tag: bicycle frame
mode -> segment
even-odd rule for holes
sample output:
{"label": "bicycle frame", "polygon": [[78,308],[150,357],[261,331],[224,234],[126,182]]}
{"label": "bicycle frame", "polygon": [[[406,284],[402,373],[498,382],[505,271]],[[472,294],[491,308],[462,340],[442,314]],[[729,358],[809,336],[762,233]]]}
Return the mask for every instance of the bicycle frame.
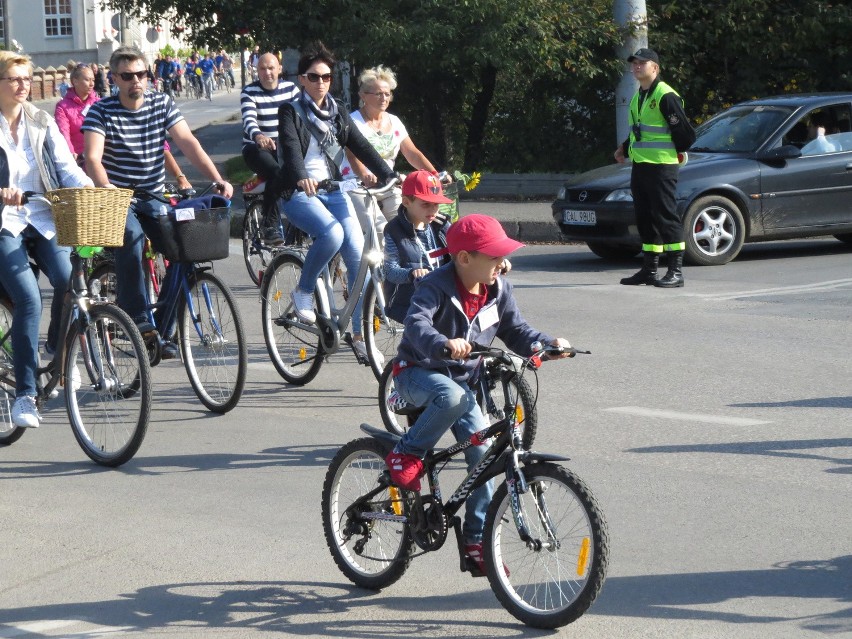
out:
{"label": "bicycle frame", "polygon": [[[202,338],[204,334],[189,286],[190,276],[195,272],[209,269],[209,267],[198,267],[194,263],[182,262],[172,262],[165,276],[168,278],[167,295],[165,300],[160,299],[155,303],[148,306],[149,319],[158,329],[163,328],[167,329],[175,324],[177,320],[178,300],[182,293],[189,313],[198,336]],[[222,331],[206,284],[202,284],[202,289],[206,306],[217,334],[221,335]],[[162,313],[159,324],[154,321],[154,313],[156,309],[161,309]]]}
{"label": "bicycle frame", "polygon": [[[319,298],[319,312],[317,316],[317,326],[310,327],[299,324],[299,328],[317,334],[322,341],[323,350],[327,355],[339,351],[341,338],[349,323],[357,304],[362,303],[362,293],[366,285],[368,273],[375,284],[376,295],[381,314],[385,317],[385,299],[379,269],[383,261],[383,256],[376,226],[377,201],[376,196],[393,187],[395,183],[377,190],[361,188],[351,190],[355,194],[369,198],[369,227],[357,274],[351,290],[359,294],[350,295],[344,308],[334,307],[334,296],[333,283],[328,263],[318,279],[316,288]],[[282,318],[282,322],[287,323],[296,321]],[[298,250],[299,257],[304,257],[303,250]]]}

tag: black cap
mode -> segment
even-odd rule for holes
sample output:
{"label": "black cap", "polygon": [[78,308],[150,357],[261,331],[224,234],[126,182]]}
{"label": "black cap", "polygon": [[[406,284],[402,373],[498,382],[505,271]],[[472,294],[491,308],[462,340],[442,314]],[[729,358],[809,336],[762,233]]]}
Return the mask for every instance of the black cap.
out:
{"label": "black cap", "polygon": [[627,62],[632,62],[635,60],[646,61],[650,61],[654,62],[659,65],[659,59],[658,54],[654,51],[648,48],[641,48],[632,55],[627,58]]}

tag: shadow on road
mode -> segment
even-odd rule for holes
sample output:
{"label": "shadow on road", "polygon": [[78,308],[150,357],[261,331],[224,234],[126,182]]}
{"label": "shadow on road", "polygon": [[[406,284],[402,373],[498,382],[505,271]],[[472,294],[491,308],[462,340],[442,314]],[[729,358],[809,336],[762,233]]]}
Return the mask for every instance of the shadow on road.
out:
{"label": "shadow on road", "polygon": [[852,474],[852,457],[842,457],[811,453],[805,451],[820,449],[852,448],[852,438],[837,438],[835,439],[793,440],[761,441],[707,444],[665,445],[629,449],[625,452],[640,453],[699,453],[749,455],[815,460],[827,462],[836,466],[825,470],[830,473]]}
{"label": "shadow on road", "polygon": [[[47,620],[73,620],[103,628],[118,628],[130,632],[162,632],[170,629],[238,632],[242,629],[283,633],[292,636],[403,637],[454,637],[458,636],[523,637],[553,636],[552,632],[529,629],[508,618],[506,622],[453,620],[456,611],[487,610],[489,616],[500,607],[485,583],[482,590],[466,595],[394,596],[392,587],[379,594],[340,583],[325,583],[290,581],[266,582],[241,581],[237,582],[193,582],[146,587],[112,600],[14,608],[0,612],[0,623],[19,625]],[[852,630],[852,607],[816,615],[796,616],[796,603],[785,603],[786,615],[773,606],[772,614],[763,611],[755,598],[818,599],[846,604],[852,601],[852,555],[832,559],[784,563],[765,570],[727,571],[710,573],[649,575],[608,579],[601,596],[587,614],[626,617],[710,621],[730,623],[798,623],[800,628],[838,635]],[[718,610],[722,603],[728,610]]]}

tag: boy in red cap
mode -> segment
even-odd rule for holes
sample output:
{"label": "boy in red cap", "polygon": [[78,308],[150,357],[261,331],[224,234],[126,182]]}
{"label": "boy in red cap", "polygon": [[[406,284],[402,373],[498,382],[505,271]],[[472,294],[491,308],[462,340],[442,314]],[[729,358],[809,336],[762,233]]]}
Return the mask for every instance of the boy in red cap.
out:
{"label": "boy in red cap", "polygon": [[454,201],[444,196],[440,182],[431,172],[418,170],[407,175],[402,185],[402,204],[399,208],[398,215],[389,222],[384,229],[385,238],[383,271],[385,277],[384,290],[387,303],[386,310],[389,317],[402,323],[407,313],[416,282],[428,273],[448,261],[446,236],[450,223],[446,216],[439,213],[439,205]]}
{"label": "boy in red cap", "polygon": [[[473,343],[488,345],[498,336],[511,350],[523,355],[531,355],[531,344],[536,341],[570,347],[566,339],[551,337],[534,329],[523,319],[514,300],[511,284],[500,275],[504,258],[524,245],[507,236],[497,220],[486,215],[470,214],[449,227],[446,238],[452,261],[434,271],[421,281],[412,298],[394,368],[396,390],[407,403],[426,408],[386,459],[392,481],[403,489],[419,491],[423,469],[422,458],[450,428],[458,442],[489,426],[476,401],[474,383],[480,361],[463,359],[470,353]],[[468,498],[463,529],[467,554],[483,572],[482,540],[485,514],[493,493],[490,482],[473,492]],[[465,456],[469,469],[478,462],[488,447],[482,445],[466,448]]]}

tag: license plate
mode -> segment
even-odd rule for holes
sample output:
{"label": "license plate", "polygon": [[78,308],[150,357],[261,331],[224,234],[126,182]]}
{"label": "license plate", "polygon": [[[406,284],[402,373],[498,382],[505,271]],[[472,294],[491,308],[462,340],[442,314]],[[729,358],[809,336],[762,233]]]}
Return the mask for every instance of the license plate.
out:
{"label": "license plate", "polygon": [[596,225],[596,213],[592,210],[567,210],[563,210],[563,223],[573,225]]}

